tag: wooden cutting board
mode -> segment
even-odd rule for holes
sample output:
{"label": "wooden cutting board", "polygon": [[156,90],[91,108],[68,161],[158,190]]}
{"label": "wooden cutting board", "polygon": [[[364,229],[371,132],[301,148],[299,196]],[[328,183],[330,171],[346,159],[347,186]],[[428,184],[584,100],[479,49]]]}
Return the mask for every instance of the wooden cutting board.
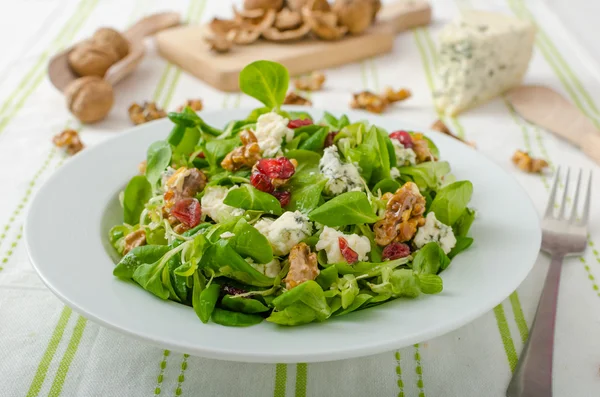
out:
{"label": "wooden cutting board", "polygon": [[338,41],[325,41],[314,39],[308,39],[291,43],[277,43],[260,40],[250,45],[236,45],[229,53],[217,54],[210,49],[203,39],[207,26],[182,26],[160,32],[155,37],[158,50],[162,57],[218,89],[231,92],[239,90],[238,79],[239,73],[247,64],[257,60],[269,60],[279,62],[287,68],[291,76],[295,76],[316,70],[333,67],[392,51],[395,34],[414,27],[428,24],[431,19],[431,7],[425,0],[400,0],[383,7],[378,15],[378,21],[364,33],[356,36],[348,36]]}

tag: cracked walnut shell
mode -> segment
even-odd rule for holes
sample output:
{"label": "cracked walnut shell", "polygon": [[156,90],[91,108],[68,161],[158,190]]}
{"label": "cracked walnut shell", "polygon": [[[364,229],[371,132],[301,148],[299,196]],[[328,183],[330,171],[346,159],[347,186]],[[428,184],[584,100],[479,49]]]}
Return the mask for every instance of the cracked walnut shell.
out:
{"label": "cracked walnut shell", "polygon": [[68,55],[68,63],[75,73],[80,76],[94,76],[103,77],[109,68],[120,59],[116,49],[110,44],[103,42],[96,42],[92,40],[88,40],[76,46]]}
{"label": "cracked walnut shell", "polygon": [[84,123],[92,123],[104,119],[111,109],[114,101],[114,96],[112,86],[107,82],[96,76],[85,76],[77,79],[71,82],[65,89],[65,95],[67,102],[67,107],[75,117]]}
{"label": "cracked walnut shell", "polygon": [[385,213],[384,219],[377,221],[374,225],[375,240],[378,245],[385,246],[394,241],[399,242],[406,242],[413,238],[417,231],[418,227],[424,225],[425,219],[423,216],[426,204],[425,199],[421,194],[416,184],[412,182],[407,182],[393,194],[387,203]]}
{"label": "cracked walnut shell", "polygon": [[520,151],[522,150],[517,150],[512,158],[513,163],[521,170],[530,173],[541,173],[545,168],[549,166],[548,162],[546,160],[533,158],[526,152]]}
{"label": "cracked walnut shell", "polygon": [[134,103],[130,106],[128,110],[129,116],[132,122],[136,125],[162,118],[166,117],[167,115],[165,111],[157,107],[156,102],[145,102],[141,105]]}

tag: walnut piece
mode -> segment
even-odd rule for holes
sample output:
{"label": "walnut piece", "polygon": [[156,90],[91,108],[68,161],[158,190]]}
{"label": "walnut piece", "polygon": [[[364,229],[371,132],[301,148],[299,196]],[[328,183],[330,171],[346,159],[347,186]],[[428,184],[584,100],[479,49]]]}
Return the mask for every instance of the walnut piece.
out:
{"label": "walnut piece", "polygon": [[157,107],[156,102],[145,102],[141,105],[134,103],[130,106],[128,110],[129,116],[132,122],[136,125],[162,118],[166,117],[167,115],[165,111]]}
{"label": "walnut piece", "polygon": [[94,76],[103,77],[108,69],[120,59],[117,50],[110,44],[103,42],[96,42],[92,40],[87,40],[78,45],[68,53],[68,63],[75,73],[80,76]]}
{"label": "walnut piece", "polygon": [[109,45],[115,49],[120,59],[124,58],[129,52],[129,42],[121,33],[114,29],[106,27],[96,30],[93,36],[92,40],[97,43],[104,43]]}
{"label": "walnut piece", "polygon": [[284,1],[282,0],[244,0],[244,8],[247,10],[264,9],[262,10],[273,9],[278,10],[282,8]]}
{"label": "walnut piece", "polygon": [[326,79],[324,74],[319,71],[314,71],[309,75],[305,76],[301,76],[294,79],[294,85],[296,89],[306,91],[320,91]]}
{"label": "walnut piece", "polygon": [[67,107],[75,117],[84,123],[92,123],[101,120],[107,116],[113,106],[114,100],[114,96],[112,86],[107,82],[96,76],[85,76],[77,79],[71,82],[65,89],[65,95],[67,102]]}
{"label": "walnut piece", "polygon": [[229,171],[236,171],[245,168],[252,168],[261,157],[260,147],[256,137],[252,131],[248,130],[245,130],[240,133],[240,138],[242,142],[242,146],[236,148],[226,155],[221,164],[223,168]]}
{"label": "walnut piece", "polygon": [[416,133],[412,135],[413,147],[412,148],[416,155],[416,162],[421,163],[429,161],[433,161],[437,160],[429,148],[429,144],[422,133]]}
{"label": "walnut piece", "polygon": [[397,91],[390,87],[387,87],[383,95],[383,96],[389,103],[393,103],[404,100],[410,98],[412,94],[411,94],[410,90],[403,88],[402,88],[398,90]]}
{"label": "walnut piece", "polygon": [[284,280],[286,284],[286,288],[289,290],[308,280],[313,280],[318,276],[319,272],[317,264],[317,257],[316,253],[311,252],[310,247],[304,243],[299,243],[292,248],[289,255],[289,261],[290,265],[288,273]]}
{"label": "walnut piece", "polygon": [[321,11],[311,10],[311,7],[304,7],[302,10],[302,14],[305,22],[310,26],[313,34],[323,40],[338,40],[345,36],[348,31],[348,27],[338,25],[338,17],[333,11]]}
{"label": "walnut piece", "polygon": [[312,106],[312,102],[306,98],[299,95],[294,92],[289,92],[286,96],[284,100],[284,104],[293,105],[308,106]]}
{"label": "walnut piece", "polygon": [[274,25],[277,30],[284,31],[288,30],[295,29],[302,25],[303,21],[302,16],[300,12],[294,11],[288,8],[284,8],[279,13],[278,11]]}
{"label": "walnut piece", "polygon": [[417,231],[417,228],[425,223],[425,219],[423,215],[426,203],[425,198],[421,195],[417,185],[412,182],[407,182],[393,194],[387,203],[384,218],[375,223],[373,228],[375,235],[375,240],[378,245],[385,246],[393,241],[400,242],[406,242],[413,238]]}
{"label": "walnut piece", "polygon": [[197,111],[201,111],[203,108],[203,101],[200,99],[187,99],[185,103],[177,108],[177,112],[182,112],[186,107],[190,107],[192,110]]}
{"label": "walnut piece", "polygon": [[56,146],[60,148],[64,148],[69,155],[74,155],[80,151],[85,147],[81,141],[77,131],[72,129],[66,129],[57,135],[53,137],[53,142]]}
{"label": "walnut piece", "polygon": [[514,154],[512,158],[513,163],[521,170],[530,173],[541,173],[545,168],[549,166],[548,162],[546,160],[533,158],[526,152],[520,151],[522,150],[517,150]]}
{"label": "walnut piece", "polygon": [[146,243],[146,235],[144,229],[139,229],[132,232],[125,236],[125,245],[123,253],[125,255],[134,248],[145,245]]}
{"label": "walnut piece", "polygon": [[[205,41],[210,45],[210,49],[218,53],[226,53],[230,51],[233,45],[233,41],[226,36],[216,35],[211,37],[205,37]],[[232,37],[235,35],[231,35]],[[236,32],[231,32],[234,33]]]}
{"label": "walnut piece", "polygon": [[386,99],[380,96],[369,91],[363,91],[352,95],[353,99],[350,104],[351,108],[356,109],[362,109],[370,112],[379,114],[384,112],[389,104]]}

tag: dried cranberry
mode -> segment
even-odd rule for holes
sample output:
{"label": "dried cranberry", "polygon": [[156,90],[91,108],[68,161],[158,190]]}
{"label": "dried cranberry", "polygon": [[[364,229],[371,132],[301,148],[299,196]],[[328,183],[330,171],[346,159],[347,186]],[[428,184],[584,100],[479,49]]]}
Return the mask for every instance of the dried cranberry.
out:
{"label": "dried cranberry", "polygon": [[303,126],[312,125],[313,123],[313,121],[312,120],[307,118],[302,120],[300,119],[290,120],[287,126],[289,128],[293,129],[298,128]]}
{"label": "dried cranberry", "polygon": [[335,136],[340,132],[338,131],[331,131],[333,132],[329,132],[325,140],[324,145],[325,147],[329,147],[333,145]]}
{"label": "dried cranberry", "polygon": [[257,189],[264,192],[269,193],[273,193],[274,187],[269,177],[263,173],[259,172],[252,173],[250,180],[252,185]]}
{"label": "dried cranberry", "polygon": [[225,296],[225,294],[232,295],[238,295],[246,293],[248,291],[243,290],[243,289],[228,285],[222,285],[221,290],[221,291]]}
{"label": "dried cranberry", "polygon": [[203,158],[205,158],[205,154],[203,152],[199,152],[201,153],[198,153],[196,157],[199,158],[205,159]]}
{"label": "dried cranberry", "polygon": [[407,131],[399,130],[401,131],[396,131],[389,134],[390,138],[396,139],[401,143],[402,143],[405,148],[413,148],[414,144],[411,136]]}
{"label": "dried cranberry", "polygon": [[173,207],[171,211],[172,215],[184,224],[189,227],[195,227],[200,223],[201,219],[201,207],[200,203],[197,199],[193,198],[185,198],[176,202]]}
{"label": "dried cranberry", "polygon": [[338,237],[338,242],[340,250],[345,259],[349,264],[353,264],[357,262],[358,262],[358,254],[352,249],[348,246],[348,243],[346,239],[342,237]]}
{"label": "dried cranberry", "polygon": [[393,260],[409,256],[411,252],[410,248],[407,244],[396,242],[392,242],[383,249],[382,258],[385,259]]}
{"label": "dried cranberry", "polygon": [[287,191],[274,191],[272,194],[279,200],[281,207],[284,207],[288,205],[290,201],[291,197],[291,192]]}
{"label": "dried cranberry", "polygon": [[258,171],[264,174],[270,178],[277,179],[288,179],[293,176],[295,172],[295,168],[293,164],[285,157],[280,157],[275,159],[260,159],[256,165]]}

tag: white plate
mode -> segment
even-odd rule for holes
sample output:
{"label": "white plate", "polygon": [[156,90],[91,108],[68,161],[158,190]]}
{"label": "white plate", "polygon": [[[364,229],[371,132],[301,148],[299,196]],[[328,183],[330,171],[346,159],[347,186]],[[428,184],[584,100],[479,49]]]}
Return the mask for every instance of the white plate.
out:
{"label": "white plate", "polygon": [[[469,179],[474,185],[472,205],[478,210],[478,216],[470,232],[476,241],[469,250],[459,255],[442,274],[444,289],[442,293],[413,300],[401,299],[373,308],[323,322],[296,327],[281,327],[266,322],[249,328],[234,328],[201,323],[191,308],[171,301],[162,301],[134,284],[113,277],[114,253],[107,240],[107,233],[111,226],[122,221],[117,195],[136,172],[138,163],[143,159],[150,144],[167,136],[173,124],[165,119],[143,125],[80,153],[59,170],[39,191],[32,203],[25,227],[25,238],[32,263],[47,286],[63,301],[86,317],[105,326],[177,351],[218,359],[252,362],[312,362],[342,359],[379,353],[430,339],[460,327],[493,308],[515,290],[531,269],[538,253],[541,239],[538,216],[528,196],[513,178],[478,152],[452,138],[436,132],[426,132],[440,148],[442,160],[448,160],[457,179]],[[346,112],[352,120],[366,119],[391,131],[399,129],[418,129],[399,120],[356,112]],[[201,114],[209,124],[221,126],[230,120],[244,118],[250,110],[235,109]],[[306,108],[319,120],[322,112],[315,109]]]}

